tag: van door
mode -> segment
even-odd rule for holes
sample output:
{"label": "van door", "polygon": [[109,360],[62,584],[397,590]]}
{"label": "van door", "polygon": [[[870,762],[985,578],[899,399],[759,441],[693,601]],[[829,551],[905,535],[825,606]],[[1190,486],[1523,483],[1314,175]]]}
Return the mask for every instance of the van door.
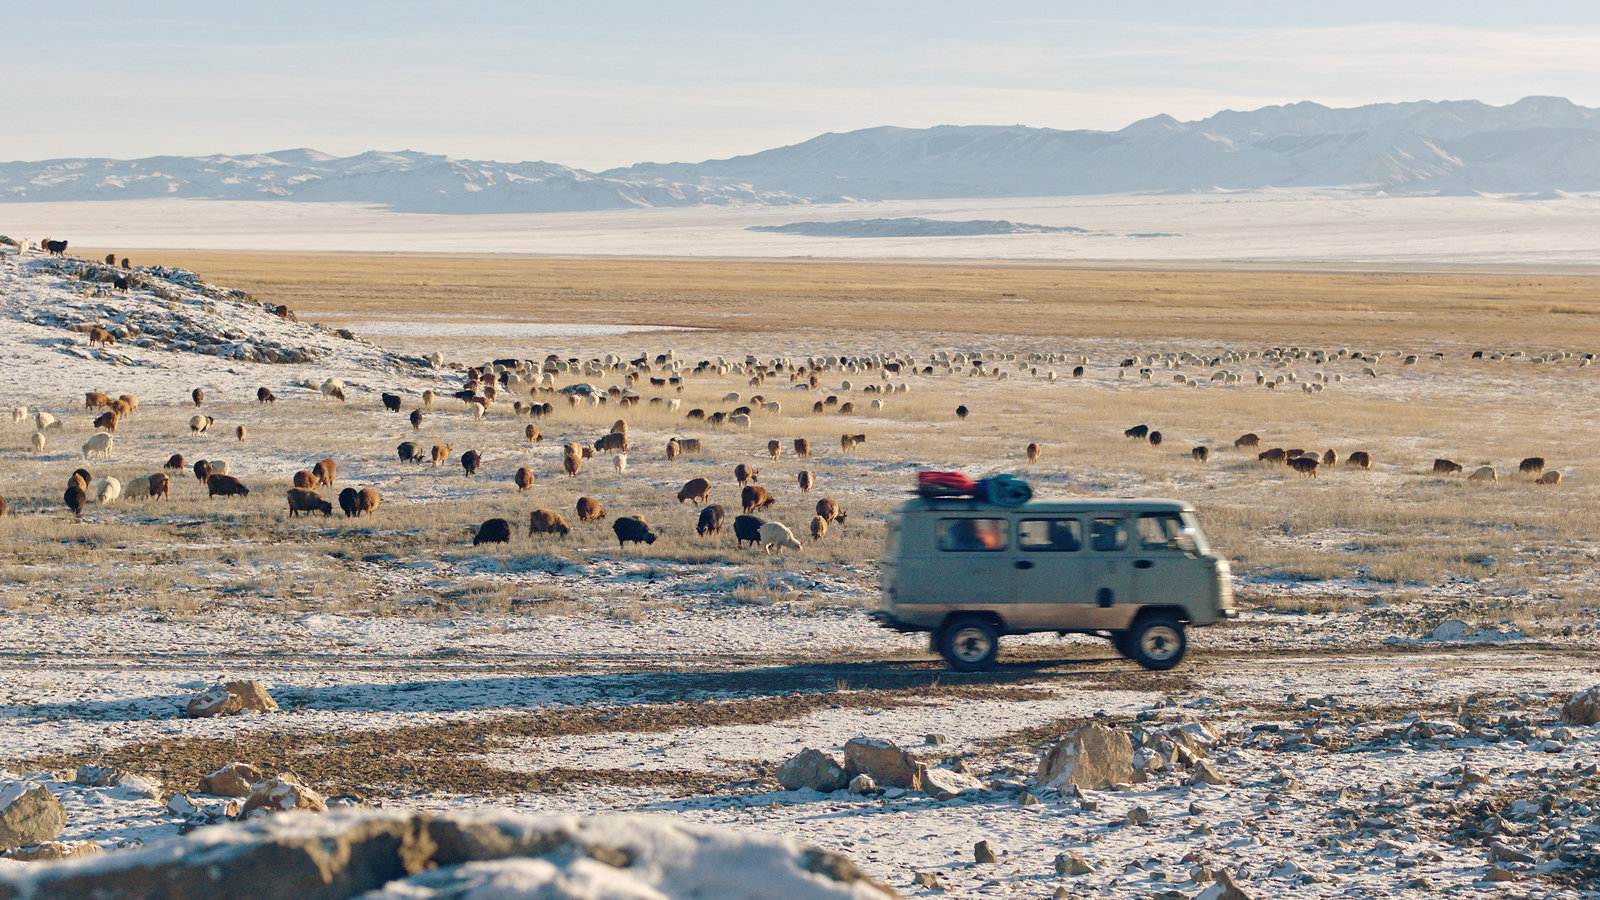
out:
{"label": "van door", "polygon": [[935,559],[923,594],[927,602],[970,608],[1011,604],[1015,599],[1011,559],[1012,532],[1010,520],[1002,516],[972,514],[941,517],[934,522]]}
{"label": "van door", "polygon": [[1136,602],[1132,574],[1134,563],[1131,532],[1127,519],[1121,515],[1099,514],[1088,518],[1089,548],[1086,584],[1090,587],[1093,604],[1098,613],[1094,618],[1096,628],[1122,628],[1131,620],[1134,611],[1127,605]]}
{"label": "van door", "polygon": [[1193,599],[1197,593],[1209,590],[1209,566],[1185,547],[1184,524],[1178,512],[1143,512],[1138,516],[1134,535],[1133,574],[1132,591],[1141,603],[1182,604]]}
{"label": "van door", "polygon": [[1087,569],[1084,525],[1082,517],[1059,515],[1028,515],[1018,519],[1016,526],[1016,548],[1011,556],[1018,604],[1012,618],[1019,628],[1053,629],[1072,624],[1085,608],[1093,602],[1093,592],[1084,577]]}

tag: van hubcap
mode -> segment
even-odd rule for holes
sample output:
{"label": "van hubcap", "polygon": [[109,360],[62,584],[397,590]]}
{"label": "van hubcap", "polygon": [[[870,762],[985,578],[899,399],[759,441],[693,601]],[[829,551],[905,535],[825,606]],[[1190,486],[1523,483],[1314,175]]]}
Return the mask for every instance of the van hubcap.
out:
{"label": "van hubcap", "polygon": [[1140,647],[1146,657],[1159,661],[1170,659],[1177,653],[1180,646],[1181,638],[1177,630],[1164,624],[1145,629],[1140,638]]}
{"label": "van hubcap", "polygon": [[983,630],[975,627],[969,627],[958,630],[952,639],[952,646],[956,655],[965,662],[973,662],[985,658],[991,650],[992,642]]}

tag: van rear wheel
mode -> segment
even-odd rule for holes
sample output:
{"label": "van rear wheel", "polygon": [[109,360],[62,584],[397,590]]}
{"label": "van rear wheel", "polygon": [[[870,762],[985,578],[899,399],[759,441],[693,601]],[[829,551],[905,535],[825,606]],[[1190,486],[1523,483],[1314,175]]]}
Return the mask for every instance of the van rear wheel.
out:
{"label": "van rear wheel", "polygon": [[1175,617],[1163,614],[1142,616],[1125,635],[1126,655],[1145,669],[1164,670],[1173,668],[1181,662],[1186,652],[1186,636],[1183,623]]}
{"label": "van rear wheel", "polygon": [[939,634],[938,651],[956,671],[980,671],[992,667],[998,652],[998,633],[992,621],[982,616],[959,616],[949,621]]}

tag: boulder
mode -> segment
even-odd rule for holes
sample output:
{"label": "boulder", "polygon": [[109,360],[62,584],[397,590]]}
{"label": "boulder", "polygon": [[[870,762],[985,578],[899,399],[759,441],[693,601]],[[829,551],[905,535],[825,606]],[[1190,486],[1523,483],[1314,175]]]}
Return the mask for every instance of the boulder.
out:
{"label": "boulder", "polygon": [[877,784],[869,775],[863,774],[859,774],[849,781],[848,790],[851,794],[864,795],[876,793],[879,789]]}
{"label": "boulder", "polygon": [[1216,880],[1209,886],[1195,896],[1194,900],[1252,900],[1252,896],[1236,883],[1230,871],[1226,869],[1221,869],[1216,874]]}
{"label": "boulder", "polygon": [[66,812],[62,803],[47,789],[41,785],[25,781],[0,782],[0,851],[7,851],[22,847],[31,847],[55,840],[66,827]]}
{"label": "boulder", "polygon": [[872,777],[877,784],[893,786],[913,790],[922,790],[922,774],[925,768],[913,755],[901,749],[891,742],[879,739],[855,738],[845,745],[845,772],[851,777],[863,773]]}
{"label": "boulder", "polygon": [[93,841],[49,841],[42,844],[10,850],[0,855],[7,859],[23,862],[34,861],[53,861],[90,856],[103,852],[101,845]]}
{"label": "boulder", "polygon": [[1055,868],[1058,874],[1066,876],[1075,876],[1092,873],[1094,869],[1092,865],[1075,853],[1069,852],[1056,855]]}
{"label": "boulder", "polygon": [[964,793],[985,791],[987,785],[973,776],[942,768],[924,768],[921,773],[922,783],[922,790],[939,800],[948,800]]}
{"label": "boulder", "polygon": [[258,681],[235,681],[214,685],[201,694],[191,698],[186,707],[186,715],[193,718],[237,714],[246,710],[252,710],[263,713],[280,711],[278,705]]}
{"label": "boulder", "polygon": [[320,794],[305,785],[291,773],[282,773],[271,779],[262,781],[254,785],[240,812],[241,817],[248,816],[257,809],[270,813],[297,810],[316,812],[327,812],[328,808],[325,800]]}
{"label": "boulder", "polygon": [[782,764],[777,773],[777,780],[787,791],[808,788],[824,793],[830,793],[844,788],[850,781],[845,771],[829,754],[808,747]]}
{"label": "boulder", "polygon": [[1188,781],[1190,785],[1202,784],[1219,785],[1227,785],[1231,782],[1207,760],[1198,760],[1194,765],[1192,775]]}
{"label": "boulder", "polygon": [[989,864],[996,863],[998,859],[994,851],[990,846],[987,840],[980,840],[974,846],[974,862],[980,864]]}
{"label": "boulder", "polygon": [[1095,790],[1133,781],[1133,751],[1130,739],[1121,732],[1099,724],[1087,724],[1076,729],[1048,750],[1041,758],[1036,775],[1038,787],[1061,789],[1069,785]]}
{"label": "boulder", "polygon": [[248,797],[254,785],[264,780],[265,775],[253,766],[242,762],[233,762],[200,779],[198,790],[203,793],[215,796],[230,797]]}
{"label": "boulder", "polygon": [[1600,686],[1595,686],[1575,694],[1565,702],[1561,711],[1561,719],[1567,723],[1579,725],[1600,725]]}

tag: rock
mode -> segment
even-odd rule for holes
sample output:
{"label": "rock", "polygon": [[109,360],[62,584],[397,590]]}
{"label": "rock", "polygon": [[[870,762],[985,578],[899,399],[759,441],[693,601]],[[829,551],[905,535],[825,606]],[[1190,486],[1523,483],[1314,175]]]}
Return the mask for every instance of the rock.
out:
{"label": "rock", "polygon": [[921,770],[922,790],[939,800],[947,800],[965,793],[985,790],[985,784],[975,777],[958,773],[948,769],[937,768],[929,769]]}
{"label": "rock", "polygon": [[824,793],[829,793],[844,788],[849,782],[844,769],[829,755],[819,750],[807,748],[782,764],[777,773],[777,780],[787,791],[808,788]]}
{"label": "rock", "polygon": [[1126,815],[1123,821],[1125,825],[1137,825],[1148,824],[1151,820],[1150,813],[1145,808],[1138,806],[1133,806]]}
{"label": "rock", "polygon": [[937,746],[947,743],[947,737],[941,733],[930,733],[924,736],[924,741],[926,745]]}
{"label": "rock", "polygon": [[1193,785],[1198,784],[1227,785],[1231,782],[1223,775],[1207,760],[1197,760],[1194,765],[1192,774],[1187,783]]}
{"label": "rock", "polygon": [[233,762],[200,779],[198,790],[203,793],[215,796],[232,797],[245,797],[249,795],[253,786],[265,778],[265,774],[253,766],[242,762]]}
{"label": "rock", "polygon": [[1215,881],[1204,890],[1194,896],[1194,900],[1252,900],[1251,895],[1245,891],[1236,883],[1232,874],[1228,869],[1221,869],[1215,873]]}
{"label": "rock", "polygon": [[1018,796],[1018,804],[1024,806],[1030,806],[1039,805],[1041,801],[1034,795],[1025,790]]}
{"label": "rock", "polygon": [[313,812],[327,812],[328,807],[323,797],[315,791],[305,785],[291,773],[282,773],[271,779],[262,781],[254,785],[240,812],[240,817],[247,816],[256,810],[272,813],[293,810],[305,810]]}
{"label": "rock", "polygon": [[59,800],[44,786],[25,781],[0,782],[0,851],[40,845],[55,840],[66,827],[66,810]]}
{"label": "rock", "polygon": [[186,707],[186,715],[193,718],[237,714],[247,709],[264,713],[279,711],[279,706],[258,681],[235,681],[224,684],[214,685],[203,693],[191,698]]}
{"label": "rock", "polygon": [[980,840],[974,846],[974,859],[976,863],[983,864],[990,864],[998,862],[997,856],[986,840]]}
{"label": "rock", "polygon": [[34,861],[53,861],[95,855],[104,851],[101,845],[93,841],[73,841],[69,842],[49,841],[38,845],[13,849],[1,854],[4,858],[21,862]]}
{"label": "rock", "polygon": [[1516,876],[1514,872],[1505,869],[1497,868],[1489,868],[1483,877],[1483,881],[1490,882],[1507,882],[1516,880]]}
{"label": "rock", "polygon": [[1491,841],[1489,845],[1489,860],[1495,862],[1532,863],[1536,861],[1534,857],[1522,852],[1499,841]]}
{"label": "rock", "polygon": [[1068,785],[1095,790],[1105,789],[1115,784],[1133,781],[1133,752],[1130,739],[1124,734],[1100,724],[1087,724],[1076,729],[1047,751],[1040,760],[1035,781],[1039,787],[1061,789]]}
{"label": "rock", "polygon": [[123,773],[113,767],[106,767],[87,765],[80,765],[75,772],[75,784],[97,787],[104,787],[113,785],[119,780]]}
{"label": "rock", "polygon": [[1070,852],[1057,855],[1054,862],[1056,872],[1061,875],[1068,876],[1075,876],[1092,873],[1094,869],[1092,865],[1075,853]]}
{"label": "rock", "polygon": [[1577,725],[1600,725],[1600,686],[1595,686],[1575,694],[1564,703],[1560,714],[1563,721]]}
{"label": "rock", "polygon": [[856,776],[849,782],[848,789],[849,793],[860,795],[874,794],[878,792],[879,787],[872,777],[863,773]]}
{"label": "rock", "polygon": [[1543,752],[1552,754],[1564,752],[1566,748],[1561,741],[1553,739],[1549,739],[1544,741],[1540,744],[1540,748]]}
{"label": "rock", "polygon": [[943,893],[946,889],[934,873],[924,872],[917,872],[913,877],[913,883],[935,893]]}
{"label": "rock", "polygon": [[1057,887],[1052,896],[1053,900],[1068,900],[1072,896],[1065,887]]}
{"label": "rock", "polygon": [[115,786],[135,796],[159,800],[163,794],[161,783],[154,778],[128,773],[119,773],[119,777],[114,782]]}
{"label": "rock", "polygon": [[925,768],[913,755],[899,748],[891,742],[878,739],[854,738],[845,745],[845,771],[850,776],[864,773],[869,775],[880,785],[887,785],[912,790],[922,790],[922,773]]}

